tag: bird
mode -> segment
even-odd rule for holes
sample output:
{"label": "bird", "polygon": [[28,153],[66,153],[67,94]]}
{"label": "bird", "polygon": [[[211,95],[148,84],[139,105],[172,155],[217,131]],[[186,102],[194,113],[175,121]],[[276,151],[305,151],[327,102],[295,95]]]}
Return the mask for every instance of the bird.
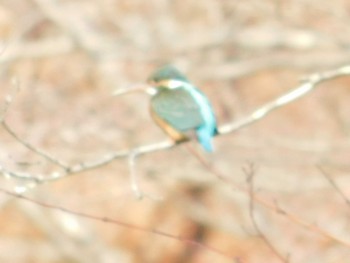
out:
{"label": "bird", "polygon": [[185,75],[172,65],[165,65],[156,70],[147,80],[150,86],[146,91],[151,95],[150,108],[151,117],[160,128],[177,143],[190,140],[189,134],[194,132],[198,141],[205,151],[209,152],[213,152],[213,145],[212,140],[214,136],[218,134],[216,118],[211,105],[207,97],[185,77]]}

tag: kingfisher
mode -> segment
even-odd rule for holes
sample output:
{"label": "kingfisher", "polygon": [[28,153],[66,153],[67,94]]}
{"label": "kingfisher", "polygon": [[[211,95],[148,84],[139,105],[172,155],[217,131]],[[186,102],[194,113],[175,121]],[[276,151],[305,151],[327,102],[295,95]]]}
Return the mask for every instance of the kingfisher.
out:
{"label": "kingfisher", "polygon": [[212,138],[218,133],[216,119],[210,103],[206,96],[198,89],[177,69],[170,65],[166,65],[155,71],[148,79],[148,81],[152,88],[148,91],[152,96],[150,106],[151,115],[158,126],[176,142],[181,142],[189,139],[188,134],[194,131],[199,142],[206,151],[213,152]]}
{"label": "kingfisher", "polygon": [[[205,95],[197,88],[177,69],[171,65],[165,65],[154,72],[148,79],[149,86],[143,87],[147,93],[151,95],[150,108],[151,116],[157,125],[177,143],[189,140],[194,132],[197,139],[206,152],[213,152],[212,138],[218,133],[216,119],[211,104]],[[123,91],[116,94],[124,93]]]}

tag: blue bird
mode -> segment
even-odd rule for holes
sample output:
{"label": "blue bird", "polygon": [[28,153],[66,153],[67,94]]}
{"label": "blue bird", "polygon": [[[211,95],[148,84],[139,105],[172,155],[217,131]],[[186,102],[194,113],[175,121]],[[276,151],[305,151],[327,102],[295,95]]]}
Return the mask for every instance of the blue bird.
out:
{"label": "blue bird", "polygon": [[182,73],[172,66],[166,65],[157,70],[150,76],[148,80],[153,87],[147,91],[152,95],[150,106],[151,116],[158,125],[167,134],[176,142],[180,142],[189,140],[188,134],[192,131],[194,131],[199,142],[206,151],[213,152],[212,138],[218,133],[216,120],[210,103],[204,94],[192,84],[189,81]]}

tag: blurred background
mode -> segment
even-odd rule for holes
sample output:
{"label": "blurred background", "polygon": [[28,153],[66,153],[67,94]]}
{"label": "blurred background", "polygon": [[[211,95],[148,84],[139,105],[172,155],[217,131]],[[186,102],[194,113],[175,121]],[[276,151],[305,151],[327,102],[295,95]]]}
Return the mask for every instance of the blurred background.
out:
{"label": "blurred background", "polygon": [[[140,188],[146,197],[139,201],[131,189],[128,158],[121,158],[98,168],[32,187],[29,180],[16,179],[4,170],[45,178],[63,170],[25,147],[1,126],[0,133],[1,188],[13,191],[28,188],[25,195],[40,201],[75,211],[116,219],[132,225],[127,227],[65,213],[0,193],[0,262],[52,263],[119,262],[197,262],[284,262],[333,263],[350,261],[350,205],[345,196],[350,196],[350,78],[345,77],[323,83],[308,95],[276,111],[262,120],[236,132],[215,138],[215,153],[206,155],[195,142],[192,146],[232,184],[225,182],[199,162],[187,149],[188,144],[147,154],[136,159],[135,169]],[[0,108],[3,113],[8,95],[18,86],[18,91],[6,116],[6,123],[24,140],[69,165],[97,160],[113,152],[164,141],[166,137],[151,120],[148,111],[149,98],[144,94],[131,94],[119,97],[112,97],[113,90],[144,82],[152,71],[164,63],[172,63],[184,72],[211,100],[220,125],[231,123],[249,114],[261,105],[298,86],[302,78],[312,73],[332,69],[350,62],[350,2],[345,0],[269,0],[223,1],[137,0],[0,0]],[[235,186],[247,187],[247,175],[244,171],[249,163],[254,163],[255,193],[263,202],[256,202],[252,210],[250,192],[238,190]],[[214,247],[228,256],[166,236],[152,233],[153,228]],[[145,227],[149,231],[139,232],[134,225]],[[328,178],[319,170],[320,165]]]}

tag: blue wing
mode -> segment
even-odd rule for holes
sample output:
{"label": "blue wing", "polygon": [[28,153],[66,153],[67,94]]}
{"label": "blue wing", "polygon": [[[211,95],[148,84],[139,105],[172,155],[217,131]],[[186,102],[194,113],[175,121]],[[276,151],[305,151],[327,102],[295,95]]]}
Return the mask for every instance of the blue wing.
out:
{"label": "blue wing", "polygon": [[200,107],[190,93],[183,89],[176,89],[172,90],[168,89],[165,89],[158,92],[152,99],[151,103],[151,107],[155,114],[162,119],[171,126],[180,131],[185,132],[196,128],[203,124],[205,120],[201,114]]}
{"label": "blue wing", "polygon": [[209,152],[213,152],[212,142],[212,138],[217,132],[216,120],[212,109],[210,103],[203,93],[190,84],[185,83],[181,88],[171,89],[164,89],[160,91],[152,98],[151,107],[155,114],[177,130],[183,132],[195,129],[198,140],[205,150]]}

